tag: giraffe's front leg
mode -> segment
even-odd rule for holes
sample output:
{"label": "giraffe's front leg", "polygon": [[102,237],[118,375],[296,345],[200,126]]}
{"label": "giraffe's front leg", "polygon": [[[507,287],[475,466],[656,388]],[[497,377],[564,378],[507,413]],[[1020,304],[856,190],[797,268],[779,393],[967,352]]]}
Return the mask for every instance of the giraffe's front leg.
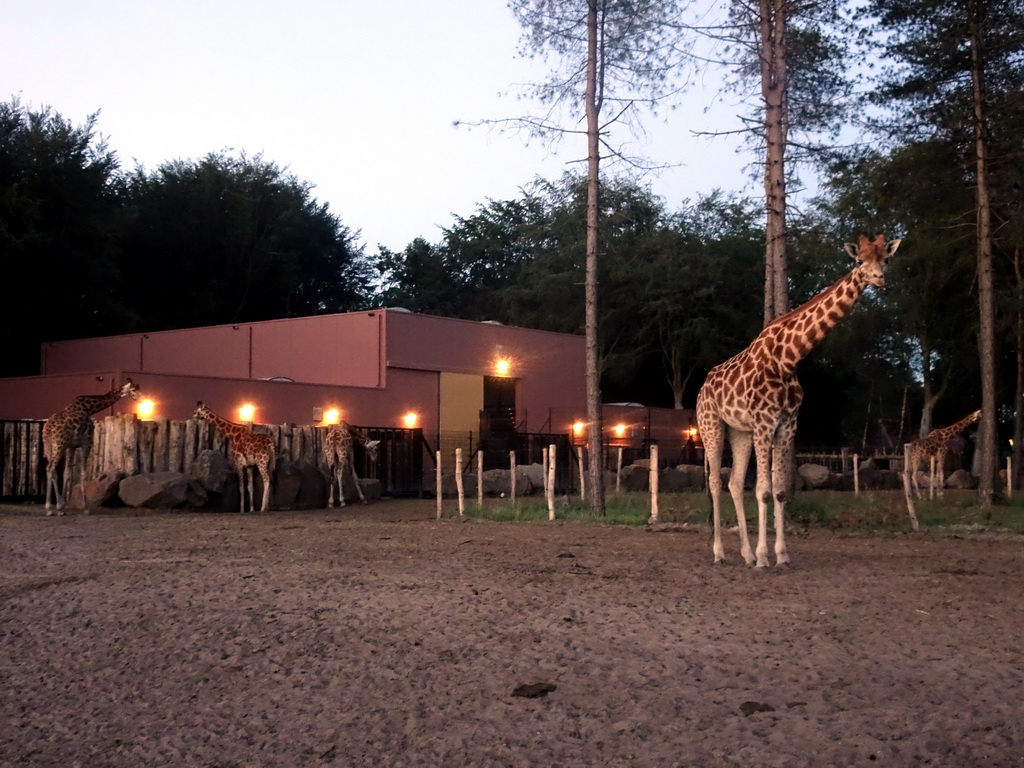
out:
{"label": "giraffe's front leg", "polygon": [[765,568],[769,567],[767,537],[767,523],[768,505],[771,498],[771,475],[769,458],[771,454],[770,444],[765,440],[756,440],[755,449],[757,464],[756,496],[758,511],[758,541],[756,551],[756,568]]}

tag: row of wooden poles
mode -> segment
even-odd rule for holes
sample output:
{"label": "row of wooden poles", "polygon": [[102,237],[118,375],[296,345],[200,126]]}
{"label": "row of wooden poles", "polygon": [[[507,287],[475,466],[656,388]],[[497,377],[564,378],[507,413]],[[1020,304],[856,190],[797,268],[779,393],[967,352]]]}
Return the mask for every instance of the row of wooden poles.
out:
{"label": "row of wooden poles", "polygon": [[[555,472],[556,446],[552,443],[543,452],[543,474],[545,481],[545,497],[547,501],[549,520],[555,520]],[[651,502],[650,522],[657,522],[659,513],[658,501],[659,489],[659,465],[658,446],[654,443],[650,448],[649,473],[649,487]],[[911,444],[906,444],[904,450],[904,469],[902,473],[905,497],[912,528],[917,532],[920,528],[914,502],[911,475]],[[465,516],[465,500],[463,476],[463,449],[458,447],[455,451],[455,471],[459,516]],[[436,519],[442,518],[442,451],[436,451]],[[579,465],[580,497],[586,499],[585,478],[585,447],[574,452]],[[483,507],[483,453],[477,451],[477,504]],[[510,471],[510,500],[513,505],[516,501],[516,451],[509,451]],[[929,487],[929,498],[936,498],[936,472],[941,476],[941,469],[936,467],[936,458],[932,456],[930,464]],[[853,475],[855,496],[860,494],[859,463],[859,454],[853,454]],[[1007,496],[1012,498],[1012,471],[1011,459],[1007,457]],[[622,448],[618,452],[616,479],[616,491],[619,492],[622,464]]]}

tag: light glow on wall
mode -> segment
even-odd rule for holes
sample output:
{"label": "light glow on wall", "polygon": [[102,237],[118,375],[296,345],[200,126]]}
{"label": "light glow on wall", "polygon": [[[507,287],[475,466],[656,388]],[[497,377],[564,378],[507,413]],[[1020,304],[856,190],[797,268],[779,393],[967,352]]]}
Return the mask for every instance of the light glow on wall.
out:
{"label": "light glow on wall", "polygon": [[407,412],[402,418],[403,426],[408,429],[415,429],[418,423],[418,414],[414,412]]}
{"label": "light glow on wall", "polygon": [[155,402],[151,399],[144,399],[137,403],[136,411],[138,416],[141,420],[152,420],[155,413]]}
{"label": "light glow on wall", "polygon": [[251,423],[254,419],[255,410],[255,406],[247,403],[238,408],[239,417],[242,422],[247,422]]}
{"label": "light glow on wall", "polygon": [[325,410],[323,416],[323,422],[328,425],[339,424],[341,413],[339,409],[332,407]]}
{"label": "light glow on wall", "polygon": [[494,375],[501,377],[506,377],[510,375],[511,367],[511,362],[509,358],[505,357],[500,357],[494,361]]}

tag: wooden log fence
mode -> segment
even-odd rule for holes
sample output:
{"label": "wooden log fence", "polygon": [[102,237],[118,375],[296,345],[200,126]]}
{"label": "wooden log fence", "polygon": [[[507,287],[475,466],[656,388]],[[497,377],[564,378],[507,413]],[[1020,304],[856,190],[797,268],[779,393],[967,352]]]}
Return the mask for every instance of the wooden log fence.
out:
{"label": "wooden log fence", "polygon": [[[168,471],[189,474],[203,451],[212,450],[228,455],[227,440],[207,422],[192,420],[141,421],[133,414],[119,414],[94,421],[93,446],[84,469],[86,478],[97,477],[107,472],[121,472],[127,475]],[[0,498],[32,498],[45,496],[46,473],[42,442],[42,421],[0,421]],[[422,489],[422,433],[418,430],[364,427],[372,439],[382,440],[377,463],[369,464],[361,445],[354,446],[359,477],[379,477],[384,494],[419,493]],[[323,448],[324,427],[286,424],[282,425],[255,425],[254,429],[271,435],[275,442],[278,457],[296,464],[307,463],[327,471]],[[71,482],[79,482],[79,472],[76,466]]]}

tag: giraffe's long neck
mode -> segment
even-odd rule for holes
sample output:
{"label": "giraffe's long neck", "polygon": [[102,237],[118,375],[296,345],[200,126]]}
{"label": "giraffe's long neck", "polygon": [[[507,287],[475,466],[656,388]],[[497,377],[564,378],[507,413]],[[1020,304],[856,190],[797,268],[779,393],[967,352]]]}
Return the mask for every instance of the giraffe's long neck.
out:
{"label": "giraffe's long neck", "polygon": [[858,269],[854,269],[828,288],[802,305],[779,317],[763,330],[754,343],[760,342],[767,354],[785,374],[792,373],[799,362],[808,355],[849,312],[864,292],[867,283]]}
{"label": "giraffe's long neck", "polygon": [[76,398],[76,402],[80,408],[86,415],[90,416],[109,407],[118,401],[124,396],[120,389],[116,389],[102,395],[84,395]]}
{"label": "giraffe's long neck", "polygon": [[955,436],[972,424],[977,421],[979,417],[979,413],[972,413],[950,426],[936,430],[932,433],[941,438],[949,439]]}
{"label": "giraffe's long neck", "polygon": [[234,439],[245,431],[244,427],[227,420],[210,410],[206,412],[209,422],[226,437]]}

